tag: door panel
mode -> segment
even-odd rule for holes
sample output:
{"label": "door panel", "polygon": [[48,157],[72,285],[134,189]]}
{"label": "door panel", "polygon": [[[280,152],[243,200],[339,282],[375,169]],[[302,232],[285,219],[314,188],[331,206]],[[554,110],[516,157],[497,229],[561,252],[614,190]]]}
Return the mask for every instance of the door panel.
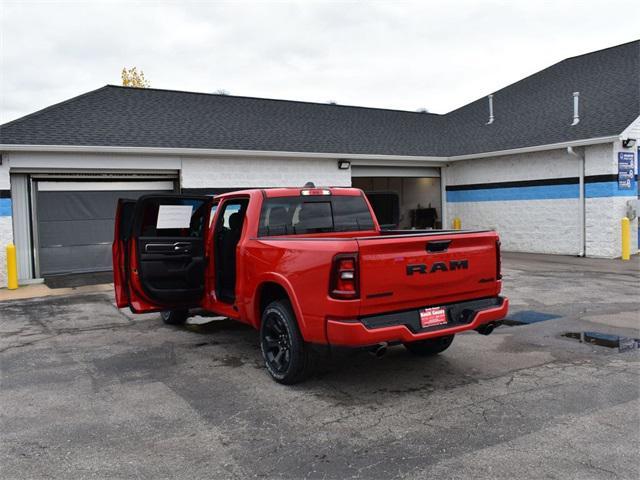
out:
{"label": "door panel", "polygon": [[128,287],[128,269],[129,265],[128,258],[128,244],[131,233],[135,204],[136,200],[119,199],[117,205],[114,229],[114,238],[112,248],[112,261],[116,302],[119,309],[128,306],[129,302]]}
{"label": "door panel", "polygon": [[205,255],[205,242],[207,237],[212,198],[201,196],[163,195],[149,195],[140,198],[136,203],[133,224],[133,235],[129,246],[131,256],[129,278],[131,306],[138,312],[154,311],[173,308],[198,306],[204,293],[205,279],[205,269],[208,260]]}
{"label": "door panel", "polygon": [[153,299],[164,302],[192,303],[197,302],[204,292],[204,280],[205,260],[203,252],[204,246],[202,238],[193,238],[173,237],[169,238],[147,237],[142,237],[137,239],[139,258],[138,272],[143,282],[143,287]]}

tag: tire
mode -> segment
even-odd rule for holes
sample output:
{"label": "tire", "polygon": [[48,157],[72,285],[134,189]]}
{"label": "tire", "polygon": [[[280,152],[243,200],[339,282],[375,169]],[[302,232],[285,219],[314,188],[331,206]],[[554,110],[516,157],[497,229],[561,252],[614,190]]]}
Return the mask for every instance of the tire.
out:
{"label": "tire", "polygon": [[188,316],[188,310],[184,310],[169,310],[161,312],[161,317],[164,323],[170,325],[181,325],[187,320]]}
{"label": "tire", "polygon": [[431,356],[436,355],[446,350],[451,344],[454,338],[454,335],[450,335],[441,337],[414,342],[404,343],[405,348],[411,353],[418,356]]}
{"label": "tire", "polygon": [[313,353],[310,347],[303,339],[300,333],[296,319],[289,302],[285,300],[271,302],[265,309],[262,314],[260,332],[260,346],[267,371],[276,382],[287,385],[295,384],[307,378],[313,372]]}

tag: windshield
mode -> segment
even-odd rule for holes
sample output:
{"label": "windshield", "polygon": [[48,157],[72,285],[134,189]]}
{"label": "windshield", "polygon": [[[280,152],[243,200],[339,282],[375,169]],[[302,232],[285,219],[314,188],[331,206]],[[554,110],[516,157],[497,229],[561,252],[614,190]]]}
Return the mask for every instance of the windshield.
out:
{"label": "windshield", "polygon": [[363,197],[359,196],[337,196],[307,197],[301,196],[299,197],[279,197],[266,199],[263,205],[260,219],[259,230],[259,236],[270,236],[296,234],[357,231],[371,230],[375,227],[371,214]]}

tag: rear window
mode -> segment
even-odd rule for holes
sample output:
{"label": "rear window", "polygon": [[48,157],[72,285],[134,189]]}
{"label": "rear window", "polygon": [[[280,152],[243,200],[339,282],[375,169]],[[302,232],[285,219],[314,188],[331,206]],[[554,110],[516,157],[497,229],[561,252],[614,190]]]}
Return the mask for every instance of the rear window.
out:
{"label": "rear window", "polygon": [[362,196],[340,196],[302,197],[279,197],[266,199],[263,204],[258,232],[260,236],[270,236],[298,234],[372,230],[375,226],[369,210]]}

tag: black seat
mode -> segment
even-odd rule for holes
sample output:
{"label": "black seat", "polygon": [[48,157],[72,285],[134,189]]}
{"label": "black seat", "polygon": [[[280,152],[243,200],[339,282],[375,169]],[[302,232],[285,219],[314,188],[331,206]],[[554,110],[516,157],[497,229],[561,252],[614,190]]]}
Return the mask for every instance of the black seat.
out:
{"label": "black seat", "polygon": [[220,243],[220,253],[218,258],[220,259],[220,285],[219,287],[220,295],[223,300],[232,302],[235,298],[236,270],[236,248],[241,235],[244,215],[239,212],[232,214],[229,218],[229,228],[224,230]]}

